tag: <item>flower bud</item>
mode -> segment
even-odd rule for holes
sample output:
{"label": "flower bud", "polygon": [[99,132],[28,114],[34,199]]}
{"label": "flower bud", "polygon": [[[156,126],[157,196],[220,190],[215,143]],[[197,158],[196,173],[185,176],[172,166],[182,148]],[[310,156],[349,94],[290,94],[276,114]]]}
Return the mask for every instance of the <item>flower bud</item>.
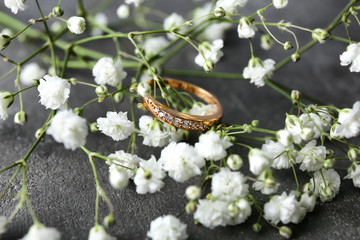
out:
{"label": "flower bud", "polygon": [[309,182],[305,184],[304,183],[303,189],[302,189],[304,193],[311,191],[311,183]]}
{"label": "flower bud", "polygon": [[215,200],[215,199],[212,194],[213,193],[210,193],[206,195],[206,200],[213,201],[211,200]]}
{"label": "flower bud", "polygon": [[197,205],[196,201],[192,200],[190,200],[185,207],[185,209],[188,214],[192,214],[196,211]]}
{"label": "flower bud", "polygon": [[27,118],[27,114],[23,111],[20,111],[16,113],[14,117],[14,122],[17,124],[22,125],[26,122]]}
{"label": "flower bud", "polygon": [[115,189],[121,189],[125,188],[128,184],[129,182],[129,178],[127,172],[123,169],[120,168],[115,165],[111,165],[109,173],[109,181],[111,186]]}
{"label": "flower bud", "polygon": [[55,15],[53,16],[60,17],[64,14],[64,11],[59,7],[54,7],[52,11],[52,13]]}
{"label": "flower bud", "polygon": [[349,159],[353,162],[359,161],[360,159],[360,154],[358,149],[354,148],[350,148],[347,154]]}
{"label": "flower bud", "polygon": [[137,87],[137,91],[140,96],[145,97],[151,94],[151,87],[148,83],[144,82],[140,82],[142,83],[139,83]]}
{"label": "flower bud", "polygon": [[291,146],[293,143],[293,136],[288,130],[284,129],[280,130],[276,133],[276,135],[278,142],[279,142],[283,145],[287,147]]}
{"label": "flower bud", "polygon": [[298,102],[299,101],[301,97],[301,93],[297,90],[292,90],[291,95],[291,99],[292,97],[293,101]]}
{"label": "flower bud", "polygon": [[283,46],[284,47],[284,51],[285,49],[286,51],[292,49],[293,47],[292,43],[290,41],[286,41],[288,42],[285,42]]}
{"label": "flower bud", "polygon": [[221,18],[225,16],[226,14],[226,10],[225,12],[224,8],[220,7],[216,7],[218,8],[215,8],[214,13],[215,16],[219,18]]}
{"label": "flower bud", "polygon": [[259,123],[259,121],[257,120],[253,120],[251,124],[253,127],[257,127]]}
{"label": "flower bud", "polygon": [[296,52],[291,55],[291,59],[294,63],[299,61],[301,58],[300,54],[297,52]]}
{"label": "flower bud", "polygon": [[230,216],[231,217],[235,217],[239,215],[240,211],[239,207],[237,206],[235,202],[231,202],[233,203],[230,203],[227,207],[228,212]]}
{"label": "flower bud", "polygon": [[91,123],[90,126],[90,131],[96,133],[94,132],[98,132],[98,130],[97,123],[95,122],[93,123]]}
{"label": "flower bud", "polygon": [[263,34],[261,37],[260,41],[260,45],[262,49],[266,50],[270,50],[274,44],[274,41],[272,37],[268,34]]}
{"label": "flower bud", "polygon": [[152,173],[150,171],[144,170],[144,178],[148,180],[151,179],[152,175]]}
{"label": "flower bud", "polygon": [[199,187],[192,185],[194,186],[188,186],[186,189],[185,193],[186,197],[190,200],[196,200],[200,198],[201,194],[201,189]]}
{"label": "flower bud", "polygon": [[317,41],[322,44],[322,43],[326,42],[324,41],[329,38],[329,33],[325,30],[320,28],[316,28],[318,29],[313,30],[312,35],[313,39]]}
{"label": "flower bud", "polygon": [[110,214],[108,215],[104,218],[103,223],[106,228],[108,228],[112,226],[116,223],[116,219],[114,218],[113,214]]}
{"label": "flower bud", "polygon": [[106,96],[108,93],[108,88],[105,86],[101,85],[101,86],[96,87],[95,92],[97,95],[97,96],[102,98]]}
{"label": "flower bud", "polygon": [[84,18],[75,16],[71,16],[67,21],[67,26],[70,31],[75,34],[81,34],[85,31],[86,27],[86,23]]}
{"label": "flower bud", "polygon": [[83,109],[81,108],[75,108],[74,111],[74,113],[78,115],[78,116],[82,116],[83,112]]}
{"label": "flower bud", "polygon": [[130,14],[130,10],[128,5],[126,4],[121,4],[118,8],[116,12],[117,16],[122,19],[124,19],[128,18]]}
{"label": "flower bud", "polygon": [[14,100],[13,94],[11,92],[7,91],[0,91],[0,118],[5,120],[8,116],[8,108],[10,107]]}
{"label": "flower bud", "polygon": [[262,225],[258,223],[256,223],[252,225],[252,230],[255,232],[260,232],[262,228]]}
{"label": "flower bud", "polygon": [[315,134],[314,130],[313,129],[308,127],[304,127],[301,131],[301,132],[300,136],[302,140],[307,141],[308,141],[312,140]]}
{"label": "flower bud", "polygon": [[206,60],[203,65],[203,67],[204,71],[208,73],[212,72],[212,71],[214,68],[214,63],[212,61],[208,60]]}
{"label": "flower bud", "polygon": [[124,100],[124,94],[122,92],[118,92],[114,94],[113,98],[116,103],[118,103],[122,102],[123,98]]}
{"label": "flower bud", "polygon": [[0,50],[3,50],[4,49],[10,44],[11,40],[10,36],[4,34],[0,34]]}
{"label": "flower bud", "polygon": [[288,0],[273,0],[273,4],[275,8],[280,9],[282,9],[286,7],[288,3]]}
{"label": "flower bud", "polygon": [[230,169],[235,171],[241,168],[243,164],[243,161],[241,157],[237,154],[232,154],[228,156],[227,160],[227,164]]}
{"label": "flower bud", "polygon": [[334,196],[335,195],[332,189],[328,187],[324,187],[326,188],[321,189],[320,193],[321,199],[322,200],[328,201],[332,199]]}
{"label": "flower bud", "polygon": [[279,228],[279,234],[283,237],[287,239],[291,238],[292,234],[292,230],[288,227],[287,226],[283,226]]}
{"label": "flower bud", "polygon": [[324,163],[324,168],[328,169],[333,167],[335,162],[335,159],[333,158],[331,159],[326,159]]}
{"label": "flower bud", "polygon": [[35,133],[35,137],[38,139],[43,133],[44,132],[43,129],[39,128],[41,129],[38,129]]}

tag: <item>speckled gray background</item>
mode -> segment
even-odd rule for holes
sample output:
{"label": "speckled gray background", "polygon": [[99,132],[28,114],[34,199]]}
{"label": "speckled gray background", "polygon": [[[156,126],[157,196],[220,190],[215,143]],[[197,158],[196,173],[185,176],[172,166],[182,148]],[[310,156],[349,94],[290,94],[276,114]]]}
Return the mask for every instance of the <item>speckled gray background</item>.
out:
{"label": "speckled gray background", "polygon": [[[88,231],[94,225],[95,186],[91,167],[85,155],[81,150],[71,151],[65,150],[61,144],[55,143],[51,137],[47,137],[38,147],[29,160],[28,187],[30,197],[39,220],[48,226],[55,227],[62,232],[63,239],[87,239]],[[302,60],[295,64],[291,64],[275,73],[273,79],[327,103],[343,107],[351,107],[354,101],[359,100],[359,74],[349,72],[348,68],[339,66],[339,55],[347,46],[343,43],[329,41],[325,44],[316,46],[310,51],[302,55]],[[108,168],[101,161],[96,162],[101,183],[115,207],[117,224],[108,231],[119,239],[145,239],[151,220],[161,215],[180,213],[186,203],[184,191],[188,184],[180,184],[169,178],[165,178],[166,186],[156,194],[138,195],[132,182],[125,190],[114,191],[107,182]],[[260,120],[260,127],[276,130],[283,127],[285,114],[291,107],[291,103],[268,87],[258,88],[240,80],[193,78],[181,78],[197,84],[214,93],[224,105],[224,122],[235,123],[248,123],[254,119]],[[360,231],[360,211],[359,202],[360,192],[352,184],[350,180],[343,180],[338,197],[330,203],[318,204],[313,212],[308,214],[304,221],[297,225],[291,225],[294,239],[359,239]],[[29,122],[23,127],[13,124],[13,114],[19,109],[17,100],[11,107],[9,120],[0,122],[0,167],[6,166],[14,161],[23,157],[34,141],[34,131],[41,126],[48,113],[38,102],[37,91],[34,89],[24,94],[25,109],[29,116]],[[342,7],[346,5],[347,1],[329,0],[310,0],[294,1],[290,0],[288,7],[282,11],[270,10],[264,16],[270,21],[278,21],[283,19],[308,28],[325,27]],[[210,230],[194,224],[191,216],[183,215],[180,219],[188,224],[189,239],[280,239],[277,231],[264,223],[263,231],[257,234],[251,230],[251,226],[256,220],[256,214],[244,224],[232,227],[223,227]],[[216,67],[215,72],[241,73],[249,58],[248,40],[238,40],[236,30],[232,29],[226,34],[223,60]],[[127,147],[126,143],[114,142],[109,138],[100,134],[90,134],[87,139],[87,147],[92,150],[96,150],[106,155]],[[27,211],[23,210],[14,219],[7,232],[1,239],[18,239],[26,233],[32,221]],[[189,69],[202,70],[194,66],[193,59],[196,53],[188,47],[166,65],[166,69]],[[184,12],[190,8],[184,0],[159,0],[158,7],[167,12]],[[73,87],[70,105],[75,108],[94,96],[92,92],[84,92],[82,87]],[[109,102],[91,105],[91,111],[85,111],[85,116],[90,122],[99,117],[112,108]],[[275,176],[283,183],[280,190],[290,190],[295,188],[292,172],[276,171]],[[286,54],[279,45],[268,53],[256,48],[256,55],[263,59],[270,57],[279,62]],[[16,60],[22,59],[30,53],[26,50],[20,52],[21,44],[15,42],[4,52]],[[0,215],[9,215],[18,201],[8,196],[0,202]],[[24,20],[38,17],[33,1],[28,1],[29,8],[17,16]],[[147,158],[152,154],[158,157],[161,149],[140,146],[137,150],[138,155]],[[69,71],[66,77],[76,77],[82,80],[92,79],[90,70],[85,71]],[[260,6],[265,6],[269,1],[251,0],[244,14],[251,13]],[[65,18],[75,14],[75,1],[64,1]],[[12,79],[14,75],[0,82],[0,90],[14,90]],[[46,13],[58,2],[51,0],[39,0]],[[11,187],[9,193],[14,194],[21,189],[21,182],[18,178]],[[113,48],[91,44],[90,46],[100,51],[111,53]],[[5,74],[11,64],[0,62],[0,75]],[[235,146],[231,151],[246,157],[247,150]],[[0,174],[0,186],[4,186],[11,173]],[[117,2],[107,13],[111,20],[115,20],[114,11],[121,1]],[[311,39],[310,34],[300,36],[300,41],[302,45]],[[309,178],[299,171],[301,185],[305,183]],[[97,0],[84,0],[86,7],[92,7]],[[107,210],[105,204],[101,204],[101,217],[106,216]],[[128,103],[124,102],[118,109],[128,111]],[[344,29],[341,25],[335,32],[344,36]],[[284,41],[292,38],[285,34],[278,37]],[[9,12],[1,1],[0,9]],[[195,135],[189,140],[194,142]],[[352,32],[358,31],[358,25]],[[257,35],[255,42],[260,41]]]}

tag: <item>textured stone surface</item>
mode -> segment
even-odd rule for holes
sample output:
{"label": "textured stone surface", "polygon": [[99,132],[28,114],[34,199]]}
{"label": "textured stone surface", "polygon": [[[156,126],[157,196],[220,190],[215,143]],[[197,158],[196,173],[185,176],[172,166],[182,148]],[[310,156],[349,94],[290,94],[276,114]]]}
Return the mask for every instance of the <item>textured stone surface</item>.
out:
{"label": "textured stone surface", "polygon": [[[91,166],[82,150],[68,151],[48,136],[39,146],[29,159],[28,188],[30,197],[39,220],[48,226],[55,227],[61,231],[64,239],[87,239],[88,231],[94,224],[95,186]],[[359,74],[350,74],[348,68],[340,66],[338,56],[346,48],[346,44],[330,41],[325,44],[315,46],[310,52],[303,54],[301,62],[294,64],[290,64],[276,73],[273,79],[325,102],[343,107],[350,107],[359,97]],[[161,215],[180,213],[186,204],[184,193],[187,184],[180,184],[169,178],[165,179],[166,184],[162,191],[154,194],[137,195],[133,184],[121,191],[116,191],[111,188],[107,180],[109,168],[99,159],[96,163],[101,184],[114,204],[117,223],[108,231],[119,239],[145,239],[151,220]],[[282,96],[268,87],[258,88],[240,80],[193,78],[181,78],[195,83],[214,93],[224,105],[224,122],[235,123],[248,123],[255,119],[259,120],[261,127],[277,130],[283,127],[285,112],[290,110],[292,104]],[[352,184],[350,180],[344,180],[338,196],[331,203],[319,203],[313,212],[308,214],[304,221],[297,225],[291,225],[294,239],[357,239],[360,233],[359,202],[360,192]],[[10,116],[8,120],[0,122],[0,167],[3,167],[24,156],[34,140],[34,131],[42,125],[48,113],[38,102],[37,91],[34,89],[24,94],[25,109],[29,116],[29,120],[25,127],[16,126],[12,122],[13,114],[19,109],[17,99],[10,110]],[[282,11],[270,10],[264,16],[270,21],[286,20],[302,26],[314,27],[324,27],[332,20],[334,15],[344,6],[346,1],[328,0],[304,1],[290,1],[288,8]],[[250,229],[257,217],[255,213],[245,224],[211,230],[195,225],[191,216],[183,215],[180,219],[188,224],[189,239],[279,239],[277,231],[264,223],[263,231],[257,234]],[[241,73],[249,58],[249,49],[247,40],[238,40],[236,30],[232,29],[226,35],[223,61],[216,65],[216,72]],[[100,134],[89,134],[86,147],[106,155],[118,150],[127,149],[127,143],[113,141],[109,138]],[[33,220],[24,208],[14,219],[3,239],[18,239],[26,233]],[[201,69],[194,66],[193,59],[196,53],[189,47],[168,63],[167,68],[188,69]],[[106,111],[111,109],[111,103],[107,101],[102,104],[94,104],[85,109],[85,116],[90,122],[95,121],[97,116],[104,116]],[[95,95],[91,92],[86,92],[87,88],[77,86],[72,89],[70,106],[77,107]],[[295,189],[295,185],[291,171],[276,171],[275,175],[282,184],[279,191]],[[160,0],[159,7],[169,13],[176,11],[186,11],[189,7],[181,1],[173,1]],[[281,46],[277,46],[269,53],[256,48],[256,55],[263,59],[270,57],[277,61],[281,60],[287,53],[283,51]],[[9,215],[18,201],[8,196],[0,202],[0,215]],[[16,51],[21,44],[15,42],[4,52],[18,61],[30,53],[24,51]],[[159,158],[160,149],[140,146],[136,152],[147,160],[152,154]],[[29,9],[19,14],[22,19],[37,18],[33,2],[28,1]],[[73,71],[68,73],[67,77],[76,77],[82,80],[92,79],[90,71]],[[251,13],[260,6],[264,6],[270,1],[251,1],[247,13]],[[73,0],[65,3],[65,18],[75,14]],[[15,194],[21,189],[21,179],[17,178],[8,193]],[[0,89],[14,90],[10,77],[5,81],[0,81]],[[4,186],[12,173],[7,172],[0,175],[0,187]],[[56,6],[56,1],[43,1],[45,12]],[[232,152],[241,154],[245,160],[248,150],[235,146]],[[0,63],[0,75],[4,74],[12,65],[5,63]],[[110,46],[98,46],[89,44],[93,47],[112,54]],[[300,183],[304,185],[309,179],[307,175],[299,172]],[[101,204],[100,216],[104,217],[108,213],[105,204]],[[308,34],[298,39],[302,45],[312,37]],[[126,101],[117,108],[122,111],[130,111]],[[334,32],[344,35],[343,26]],[[93,6],[96,0],[85,1],[87,5]],[[114,8],[107,12],[114,20]],[[280,35],[279,39],[288,40],[287,35]],[[6,10],[1,2],[0,9]],[[194,134],[190,141],[196,141]],[[346,172],[340,171],[342,178]],[[253,42],[260,41],[257,36]]]}

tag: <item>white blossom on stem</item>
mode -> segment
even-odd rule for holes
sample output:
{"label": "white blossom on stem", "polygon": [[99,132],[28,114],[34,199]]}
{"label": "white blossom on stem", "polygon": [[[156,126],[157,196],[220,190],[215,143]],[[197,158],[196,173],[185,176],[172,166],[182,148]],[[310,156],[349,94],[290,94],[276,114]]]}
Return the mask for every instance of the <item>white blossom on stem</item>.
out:
{"label": "white blossom on stem", "polygon": [[123,69],[122,62],[118,59],[114,62],[113,58],[108,57],[104,57],[100,59],[99,59],[97,63],[95,65],[92,71],[92,73],[95,78],[95,82],[100,85],[104,85],[107,84],[111,86],[114,86],[119,85],[122,81],[127,75],[127,74]]}
{"label": "white blossom on stem", "polygon": [[121,189],[125,188],[128,184],[129,180],[129,176],[127,172],[128,170],[119,166],[116,166],[115,164],[111,164],[109,168],[109,181],[112,187],[116,189]]}
{"label": "white blossom on stem", "polygon": [[186,224],[182,223],[179,219],[171,215],[167,215],[165,216],[159,217],[152,221],[150,225],[150,230],[147,232],[147,236],[154,240],[184,240],[188,238],[188,236],[186,232]]}
{"label": "white blossom on stem", "polygon": [[348,173],[349,174],[344,177],[346,179],[352,179],[353,181],[354,186],[360,188],[360,165],[355,163],[349,168]]}
{"label": "white blossom on stem", "polygon": [[286,7],[288,3],[288,0],[273,0],[273,4],[275,8],[280,9],[282,9]]}
{"label": "white blossom on stem", "polygon": [[7,91],[0,91],[0,117],[3,121],[4,120],[8,117],[8,108],[10,107],[14,100],[13,94],[11,92]]}
{"label": "white blossom on stem", "polygon": [[340,62],[341,66],[346,66],[350,64],[351,64],[350,68],[350,72],[360,72],[360,43],[353,43],[348,46],[347,47],[346,51],[341,54],[340,57]]}
{"label": "white blossom on stem", "polygon": [[246,220],[251,214],[251,205],[246,199],[242,198],[236,201],[229,204],[227,208],[228,208],[228,213],[230,217],[228,218],[226,218],[226,224],[229,225],[237,225],[246,221]]}
{"label": "white blossom on stem", "polygon": [[195,57],[195,63],[200,66],[203,67],[205,61],[210,61],[214,64],[218,62],[223,55],[223,53],[221,50],[223,47],[223,40],[221,39],[217,39],[212,42],[213,43],[206,42],[202,42],[199,46],[200,53]]}
{"label": "white blossom on stem", "polygon": [[246,196],[248,193],[248,185],[245,183],[247,179],[239,172],[234,172],[227,168],[221,168],[219,172],[214,174],[212,178],[211,188],[213,197],[222,200],[230,202]]}
{"label": "white blossom on stem", "polygon": [[168,144],[170,139],[170,136],[168,132],[163,126],[162,124],[152,117],[145,115],[144,115],[140,117],[139,121],[140,135],[144,136],[143,144],[149,146],[158,147],[162,147]]}
{"label": "white blossom on stem", "polygon": [[24,11],[25,10],[27,6],[23,3],[25,3],[25,0],[4,0],[4,3],[7,8],[11,9],[12,13],[17,14],[19,10],[22,11]]}
{"label": "white blossom on stem", "polygon": [[251,23],[249,19],[245,17],[242,17],[239,22],[238,27],[237,29],[239,38],[252,38],[254,37],[257,30],[256,26],[255,25]]}
{"label": "white blossom on stem", "polygon": [[189,111],[190,114],[192,115],[203,116],[210,115],[216,113],[218,109],[216,104],[205,104],[200,102],[196,102]]}
{"label": "white blossom on stem", "polygon": [[172,142],[161,151],[161,156],[158,162],[162,164],[162,168],[169,173],[169,176],[179,182],[184,182],[196,175],[201,175],[201,168],[205,165],[205,161],[203,157],[198,153],[194,147],[188,144],[183,142],[179,143]]}
{"label": "white blossom on stem", "polygon": [[237,8],[244,7],[246,5],[247,1],[248,0],[218,0],[216,3],[216,7],[220,7],[224,8],[225,11],[230,13],[232,14],[236,12],[237,10]]}
{"label": "white blossom on stem", "polygon": [[122,168],[127,171],[126,172],[128,176],[128,178],[133,178],[135,174],[133,170],[130,169],[136,169],[140,161],[144,159],[139,158],[137,155],[124,152],[123,150],[120,150],[113,153],[107,156],[110,160],[106,162],[106,163],[110,165],[110,166],[113,165],[120,167],[125,167],[130,168],[128,169]]}
{"label": "white blossom on stem", "polygon": [[48,129],[46,132],[47,134],[52,135],[55,140],[60,143],[63,143],[66,149],[70,149],[74,150],[79,147],[85,144],[88,131],[86,120],[69,110],[63,110],[57,112],[55,116],[54,116]]}
{"label": "white blossom on stem", "polygon": [[196,210],[194,214],[194,219],[198,220],[201,224],[208,228],[213,229],[218,226],[225,226],[226,224],[229,220],[230,216],[229,217],[227,208],[228,204],[227,202],[218,200],[214,201],[203,199],[198,201],[198,204]]}
{"label": "white blossom on stem", "polygon": [[340,184],[341,183],[339,174],[333,169],[323,169],[314,173],[314,177],[310,179],[310,189],[315,189],[314,192],[318,197],[319,195],[322,202],[328,201],[331,201],[337,194],[339,192]]}
{"label": "white blossom on stem", "polygon": [[89,232],[88,240],[116,240],[116,238],[108,234],[103,226],[99,225],[95,225],[97,226],[92,227]]}
{"label": "white blossom on stem", "polygon": [[[276,193],[280,184],[276,180],[272,175],[272,173],[269,173],[270,169],[264,171],[257,177],[257,181],[254,182],[252,186],[255,190],[259,191],[263,194],[269,195],[270,194]],[[271,181],[271,182],[270,186],[267,181],[268,181],[269,177],[270,177]],[[270,176],[267,175],[271,174],[271,176]]]}
{"label": "white blossom on stem", "polygon": [[212,160],[216,161],[226,157],[227,154],[226,149],[233,145],[230,141],[227,140],[227,138],[223,138],[217,133],[213,131],[209,131],[205,134],[202,134],[199,138],[199,142],[195,144],[195,147],[198,152],[208,160]]}
{"label": "white blossom on stem", "polygon": [[356,101],[353,105],[352,109],[348,109],[346,108],[341,110],[339,114],[338,121],[338,122],[340,124],[337,128],[336,126],[335,134],[336,136],[348,138],[355,137],[359,135],[360,133],[360,101]]}
{"label": "white blossom on stem", "polygon": [[163,171],[161,167],[161,163],[156,161],[155,156],[150,156],[152,157],[148,160],[143,160],[139,162],[140,168],[139,167],[134,178],[134,182],[136,186],[136,191],[140,194],[153,193],[160,190],[164,185],[163,178],[165,177],[165,173]]}
{"label": "white blossom on stem", "polygon": [[275,142],[271,140],[267,140],[265,144],[262,145],[262,150],[267,153],[265,154],[274,160],[273,161],[271,167],[278,169],[288,168],[292,167],[291,166],[289,155],[290,155],[290,158],[293,154],[289,151],[294,147],[286,147],[282,144],[279,142]]}
{"label": "white blossom on stem", "polygon": [[117,113],[108,111],[106,115],[106,118],[98,118],[97,121],[97,126],[100,131],[106,135],[111,137],[114,141],[124,140],[134,132],[134,123],[128,120],[127,116],[127,112],[121,112]]}
{"label": "white blossom on stem", "polygon": [[251,58],[247,67],[244,68],[243,73],[244,78],[249,79],[250,79],[250,83],[254,83],[257,87],[260,87],[265,85],[265,79],[271,77],[275,68],[274,65],[275,65],[275,61],[271,59],[267,59],[264,61],[262,61],[258,58]]}
{"label": "white blossom on stem", "polygon": [[129,18],[130,12],[129,6],[125,4],[121,4],[118,8],[116,12],[117,16],[122,19],[126,19],[128,16]]}
{"label": "white blossom on stem", "polygon": [[41,78],[37,90],[38,88],[40,99],[40,103],[46,107],[47,109],[49,108],[54,110],[62,107],[66,104],[70,94],[70,90],[71,86],[69,82],[56,76],[45,75],[42,79]]}
{"label": "white blossom on stem", "polygon": [[298,154],[296,158],[296,163],[301,163],[300,168],[303,171],[315,171],[319,170],[323,166],[326,156],[326,147],[322,146],[316,146],[316,140],[312,140],[303,147]]}
{"label": "white blossom on stem", "polygon": [[34,84],[34,79],[38,79],[42,78],[45,74],[46,73],[44,69],[39,66],[36,62],[32,62],[27,64],[22,68],[20,75],[20,82],[25,85],[30,85]]}
{"label": "white blossom on stem", "polygon": [[148,38],[144,41],[143,46],[146,56],[150,57],[159,54],[161,55],[164,54],[159,51],[162,49],[169,44],[169,42],[166,38],[162,36],[157,36],[159,37],[154,37]]}
{"label": "white blossom on stem", "polygon": [[312,212],[316,204],[317,197],[314,193],[310,192],[306,192],[301,195],[300,203],[301,207],[305,208],[307,212]]}
{"label": "white blossom on stem", "polygon": [[86,27],[86,23],[84,18],[83,17],[73,16],[67,20],[67,26],[70,31],[75,34],[81,34],[85,31]]}
{"label": "white blossom on stem", "polygon": [[[185,23],[185,19],[180,15],[176,13],[173,13],[164,19],[163,26],[163,28],[166,30],[172,30],[172,29],[181,25]],[[186,30],[185,26],[183,26],[178,29],[177,28],[177,32],[182,33]],[[169,32],[167,35],[169,39],[174,39],[177,37]]]}
{"label": "white blossom on stem", "polygon": [[257,148],[252,148],[249,152],[248,157],[250,166],[250,170],[253,174],[258,175],[260,175],[263,171],[267,169],[272,165],[273,160],[271,157],[270,158],[266,152]]}
{"label": "white blossom on stem", "polygon": [[61,236],[60,232],[54,228],[49,228],[44,225],[40,223],[36,223],[30,227],[28,233],[20,240],[60,240]]}

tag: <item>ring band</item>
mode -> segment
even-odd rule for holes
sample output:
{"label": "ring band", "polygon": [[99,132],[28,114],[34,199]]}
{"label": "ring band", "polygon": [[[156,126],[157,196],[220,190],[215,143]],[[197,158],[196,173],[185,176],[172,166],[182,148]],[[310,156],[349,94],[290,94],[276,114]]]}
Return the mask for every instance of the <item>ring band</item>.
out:
{"label": "ring band", "polygon": [[[167,78],[163,78],[164,82],[168,84],[172,87],[188,92],[198,97],[204,101],[208,104],[213,104],[217,106],[217,112],[210,115],[201,116],[186,114],[172,109],[162,104],[156,100],[150,95],[143,98],[143,103],[147,111],[149,111],[154,117],[160,121],[178,128],[195,131],[202,131],[210,129],[213,125],[219,122],[223,115],[223,109],[221,104],[217,98],[213,95],[207,91],[195,85],[183,81]],[[154,80],[149,80],[148,82],[154,89]]]}

